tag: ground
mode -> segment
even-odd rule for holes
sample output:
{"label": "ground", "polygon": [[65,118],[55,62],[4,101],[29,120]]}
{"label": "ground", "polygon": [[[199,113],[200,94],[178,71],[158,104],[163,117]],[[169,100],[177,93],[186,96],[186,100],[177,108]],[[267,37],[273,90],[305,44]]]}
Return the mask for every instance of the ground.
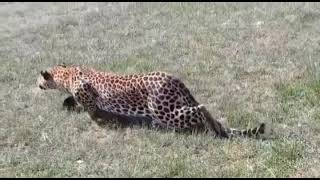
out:
{"label": "ground", "polygon": [[[320,142],[320,30],[320,3],[138,3],[26,3],[2,3],[0,5],[0,84],[0,177],[320,177],[320,160],[319,156]],[[229,126],[245,128],[254,126],[264,121],[273,127],[273,135],[266,141],[249,139],[219,140],[203,134],[181,134],[157,131],[142,127],[120,128],[108,126],[101,128],[95,125],[85,113],[72,113],[62,109],[62,103],[66,95],[55,91],[41,91],[36,85],[36,80],[41,70],[62,62],[82,64],[102,70],[120,73],[137,73],[155,70],[167,71],[182,79],[200,103],[205,104],[210,112]]]}

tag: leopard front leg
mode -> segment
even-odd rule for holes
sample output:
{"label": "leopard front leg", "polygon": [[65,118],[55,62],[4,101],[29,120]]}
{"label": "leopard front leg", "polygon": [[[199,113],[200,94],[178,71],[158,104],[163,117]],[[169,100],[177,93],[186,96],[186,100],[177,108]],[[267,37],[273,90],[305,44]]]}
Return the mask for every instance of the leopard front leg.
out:
{"label": "leopard front leg", "polygon": [[82,109],[81,105],[78,103],[77,102],[74,97],[75,96],[70,96],[66,98],[63,103],[63,109],[67,109],[69,111],[75,111],[79,113],[80,113],[80,112]]}
{"label": "leopard front leg", "polygon": [[81,80],[78,86],[72,93],[74,98],[77,103],[81,104],[88,113],[91,119],[95,121],[97,121],[98,117],[97,112],[98,109],[96,104],[96,100],[98,96],[98,94],[96,90],[88,83]]}

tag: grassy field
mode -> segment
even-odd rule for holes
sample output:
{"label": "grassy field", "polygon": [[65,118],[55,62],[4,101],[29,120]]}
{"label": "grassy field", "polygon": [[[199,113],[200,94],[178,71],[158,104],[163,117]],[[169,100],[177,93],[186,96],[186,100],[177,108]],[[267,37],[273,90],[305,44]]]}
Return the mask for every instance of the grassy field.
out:
{"label": "grassy field", "polygon": [[[320,177],[320,4],[316,3],[24,3],[0,3],[0,84],[0,177]],[[170,132],[161,132],[141,127],[126,128],[100,127],[92,123],[86,113],[68,112],[62,109],[62,103],[66,95],[56,91],[41,91],[35,84],[40,71],[62,62],[88,65],[101,70],[119,73],[136,73],[156,70],[167,71],[182,79],[200,103],[204,103],[212,115],[230,126],[243,128],[255,126],[264,121],[273,128],[273,133],[267,141],[248,139],[220,140],[206,135],[179,134]]]}

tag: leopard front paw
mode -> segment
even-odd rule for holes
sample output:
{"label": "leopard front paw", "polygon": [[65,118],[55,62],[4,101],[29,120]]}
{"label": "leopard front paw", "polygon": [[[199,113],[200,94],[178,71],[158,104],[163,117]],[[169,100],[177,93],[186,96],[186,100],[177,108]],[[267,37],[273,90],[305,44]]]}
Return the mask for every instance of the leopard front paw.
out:
{"label": "leopard front paw", "polygon": [[69,111],[74,111],[79,112],[83,109],[82,108],[75,100],[73,96],[70,96],[66,98],[63,103],[63,109],[67,109]]}

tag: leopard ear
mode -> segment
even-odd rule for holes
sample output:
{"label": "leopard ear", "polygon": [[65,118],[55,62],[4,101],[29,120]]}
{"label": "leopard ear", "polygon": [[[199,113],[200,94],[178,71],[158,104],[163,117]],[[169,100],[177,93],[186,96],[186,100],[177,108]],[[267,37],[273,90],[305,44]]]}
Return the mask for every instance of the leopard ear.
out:
{"label": "leopard ear", "polygon": [[65,68],[66,68],[66,64],[67,63],[63,62],[57,66],[61,66]]}
{"label": "leopard ear", "polygon": [[49,80],[51,77],[51,75],[46,71],[42,71],[40,72],[43,77],[45,80]]}

